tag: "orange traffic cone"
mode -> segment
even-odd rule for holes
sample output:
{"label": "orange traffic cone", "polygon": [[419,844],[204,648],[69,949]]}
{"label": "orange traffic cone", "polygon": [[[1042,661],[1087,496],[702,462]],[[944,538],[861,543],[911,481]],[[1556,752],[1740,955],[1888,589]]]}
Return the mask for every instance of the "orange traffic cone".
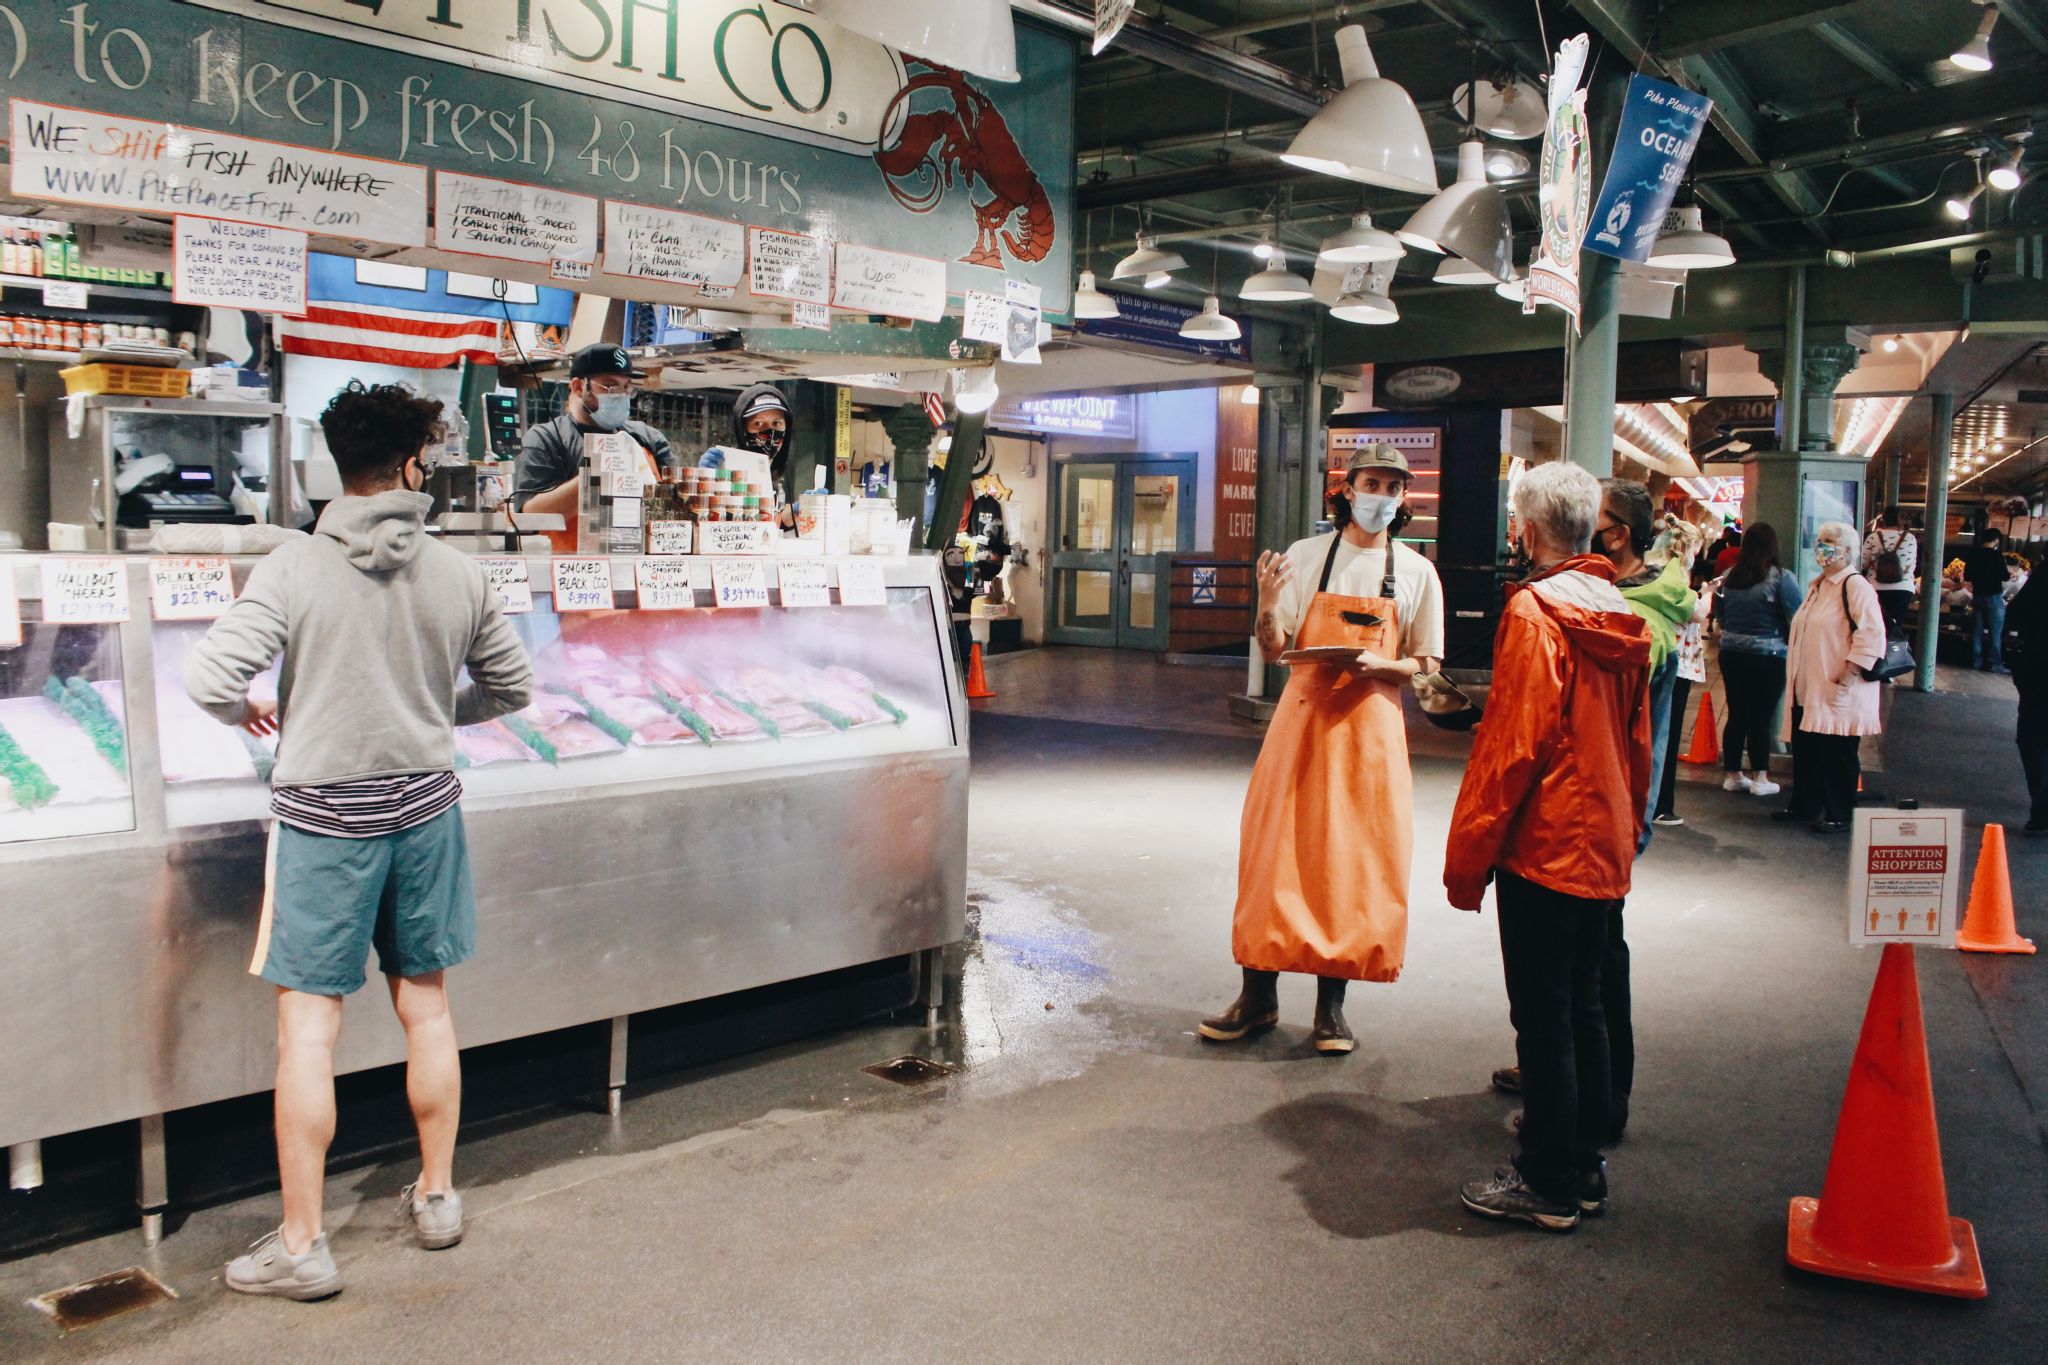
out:
{"label": "orange traffic cone", "polygon": [[1995,823],[1986,825],[1964,923],[1956,937],[1956,947],[1965,951],[1999,953],[2031,954],[2037,951],[2032,941],[2017,935],[2010,885],[2003,826]]}
{"label": "orange traffic cone", "polygon": [[1787,1260],[1797,1268],[1838,1277],[1958,1297],[1985,1298],[1987,1287],[1971,1224],[1949,1216],[1913,953],[1909,944],[1885,945],[1840,1112],[1822,1196],[1793,1198],[1789,1211]]}
{"label": "orange traffic cone", "polygon": [[1702,697],[1689,750],[1681,759],[1685,763],[1706,765],[1718,763],[1721,755],[1710,694]]}
{"label": "orange traffic cone", "polygon": [[971,644],[968,677],[966,683],[965,694],[968,699],[990,699],[996,695],[988,686],[984,668],[981,643],[977,642]]}

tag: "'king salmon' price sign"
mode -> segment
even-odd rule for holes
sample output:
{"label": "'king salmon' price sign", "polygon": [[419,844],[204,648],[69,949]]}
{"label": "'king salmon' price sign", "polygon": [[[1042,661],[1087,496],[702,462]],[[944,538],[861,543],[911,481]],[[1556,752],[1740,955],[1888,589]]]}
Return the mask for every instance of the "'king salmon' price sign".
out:
{"label": "'king salmon' price sign", "polygon": [[831,606],[831,577],[827,563],[816,559],[794,559],[783,561],[779,567],[781,605],[786,608]]}
{"label": "'king salmon' price sign", "polygon": [[1867,807],[1856,810],[1849,883],[1849,939],[1852,944],[1910,943],[1943,948],[1953,948],[1957,927],[1963,810],[1891,810]]}
{"label": "'king salmon' price sign", "polygon": [[512,557],[495,557],[476,560],[484,572],[488,583],[500,596],[505,614],[529,614],[535,609],[528,567],[525,559]]}
{"label": "'king salmon' price sign", "polygon": [[129,621],[131,613],[125,562],[115,557],[52,557],[41,560],[42,620],[51,624],[117,624]]}
{"label": "'king salmon' price sign", "polygon": [[556,613],[610,610],[616,607],[610,559],[604,558],[557,558],[552,561],[554,608]]}
{"label": "'king salmon' price sign", "polygon": [[216,620],[233,604],[234,596],[230,560],[224,557],[154,557],[149,560],[152,613],[155,620]]}
{"label": "'king salmon' price sign", "polygon": [[695,591],[691,562],[683,558],[642,557],[634,561],[638,609],[661,611],[690,609],[695,607]]}

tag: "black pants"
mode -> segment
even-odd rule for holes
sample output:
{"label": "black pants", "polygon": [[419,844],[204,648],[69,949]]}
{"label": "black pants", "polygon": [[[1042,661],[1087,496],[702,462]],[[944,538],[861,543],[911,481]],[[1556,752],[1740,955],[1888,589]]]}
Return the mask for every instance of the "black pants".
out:
{"label": "black pants", "polygon": [[1860,774],[1859,737],[1812,733],[1798,727],[1803,708],[1795,707],[1793,723],[1794,785],[1789,809],[1801,816],[1823,818],[1831,822],[1846,822],[1852,819]]}
{"label": "black pants", "polygon": [[1572,1198],[1580,1174],[1595,1169],[1609,1133],[1610,1055],[1602,996],[1602,973],[1611,934],[1610,902],[1573,898],[1501,870],[1497,872],[1497,898],[1504,971],[1521,1075],[1524,1112],[1517,1166],[1532,1189],[1550,1198]]}
{"label": "black pants", "polygon": [[1733,651],[1724,648],[1720,656],[1720,666],[1727,693],[1727,717],[1722,746],[1723,767],[1731,772],[1743,769],[1742,757],[1746,748],[1749,760],[1747,771],[1768,773],[1771,755],[1771,729],[1786,682],[1786,658]]}
{"label": "black pants", "polygon": [[1684,742],[1684,719],[1692,681],[1681,677],[1673,679],[1673,691],[1667,723],[1667,737],[1663,752],[1662,772],[1657,778],[1659,784],[1655,815],[1664,816],[1675,814],[1675,794],[1680,756]]}
{"label": "black pants", "polygon": [[1904,635],[1907,614],[1914,599],[1914,592],[1879,589],[1876,593],[1888,638],[1898,638]]}
{"label": "black pants", "polygon": [[1632,1023],[1632,1001],[1630,985],[1630,953],[1624,934],[1624,899],[1610,903],[1599,985],[1610,1060],[1610,1095],[1607,1132],[1609,1141],[1618,1141],[1627,1123],[1635,1060]]}
{"label": "black pants", "polygon": [[2029,828],[2048,828],[2048,696],[2030,696],[2023,691],[2019,699],[2017,741],[2031,804]]}

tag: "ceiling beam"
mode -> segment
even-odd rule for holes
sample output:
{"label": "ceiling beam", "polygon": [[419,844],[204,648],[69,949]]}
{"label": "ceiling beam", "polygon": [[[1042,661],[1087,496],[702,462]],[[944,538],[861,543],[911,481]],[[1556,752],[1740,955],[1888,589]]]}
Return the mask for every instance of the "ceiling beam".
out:
{"label": "ceiling beam", "polygon": [[2004,22],[2021,35],[2039,52],[2048,53],[2048,28],[2030,6],[2020,0],[1994,0]]}
{"label": "ceiling beam", "polygon": [[1918,83],[1895,66],[1880,53],[1839,23],[1825,22],[1814,27],[1815,35],[1847,60],[1873,78],[1892,89],[1902,91],[1918,88]]}
{"label": "ceiling beam", "polygon": [[1693,56],[1812,27],[1855,10],[1864,0],[1720,0],[1716,3],[1674,6],[1664,11],[1656,23],[1652,39],[1657,57],[1669,60]]}
{"label": "ceiling beam", "polygon": [[[1859,106],[1857,143],[1901,139],[1950,137],[1981,131],[1988,134],[2006,122],[2016,122],[2048,113],[2048,84],[2039,65],[2001,66],[1981,76],[1925,90],[1899,93],[1884,100]],[[1833,112],[1786,122],[1771,131],[1762,150],[1772,162],[1783,162],[1841,143],[1845,129],[1844,115]]]}
{"label": "ceiling beam", "polygon": [[[1273,63],[1134,13],[1117,39],[1118,50],[1257,100],[1271,107],[1306,118],[1317,114],[1333,93],[1308,78]],[[1093,8],[1073,8],[1074,0],[1012,0],[1012,9],[1077,33],[1093,33]]]}

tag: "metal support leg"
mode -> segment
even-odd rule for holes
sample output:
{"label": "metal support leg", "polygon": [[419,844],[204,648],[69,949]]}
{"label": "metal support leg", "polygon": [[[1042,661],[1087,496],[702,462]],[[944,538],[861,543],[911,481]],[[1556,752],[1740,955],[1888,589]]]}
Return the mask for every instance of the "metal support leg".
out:
{"label": "metal support leg", "polygon": [[928,1031],[936,1031],[939,1021],[939,1014],[944,1004],[944,947],[936,947],[922,951],[919,955],[920,997],[925,1009],[925,1026]]}
{"label": "metal support leg", "polygon": [[619,1117],[622,1106],[622,1092],[627,1075],[629,1016],[620,1014],[612,1019],[609,1052],[609,1066],[607,1112],[611,1117]]}
{"label": "metal support leg", "polygon": [[147,1115],[139,1120],[137,1183],[137,1199],[145,1248],[155,1249],[162,1240],[163,1210],[168,1201],[167,1163],[163,1115]]}

